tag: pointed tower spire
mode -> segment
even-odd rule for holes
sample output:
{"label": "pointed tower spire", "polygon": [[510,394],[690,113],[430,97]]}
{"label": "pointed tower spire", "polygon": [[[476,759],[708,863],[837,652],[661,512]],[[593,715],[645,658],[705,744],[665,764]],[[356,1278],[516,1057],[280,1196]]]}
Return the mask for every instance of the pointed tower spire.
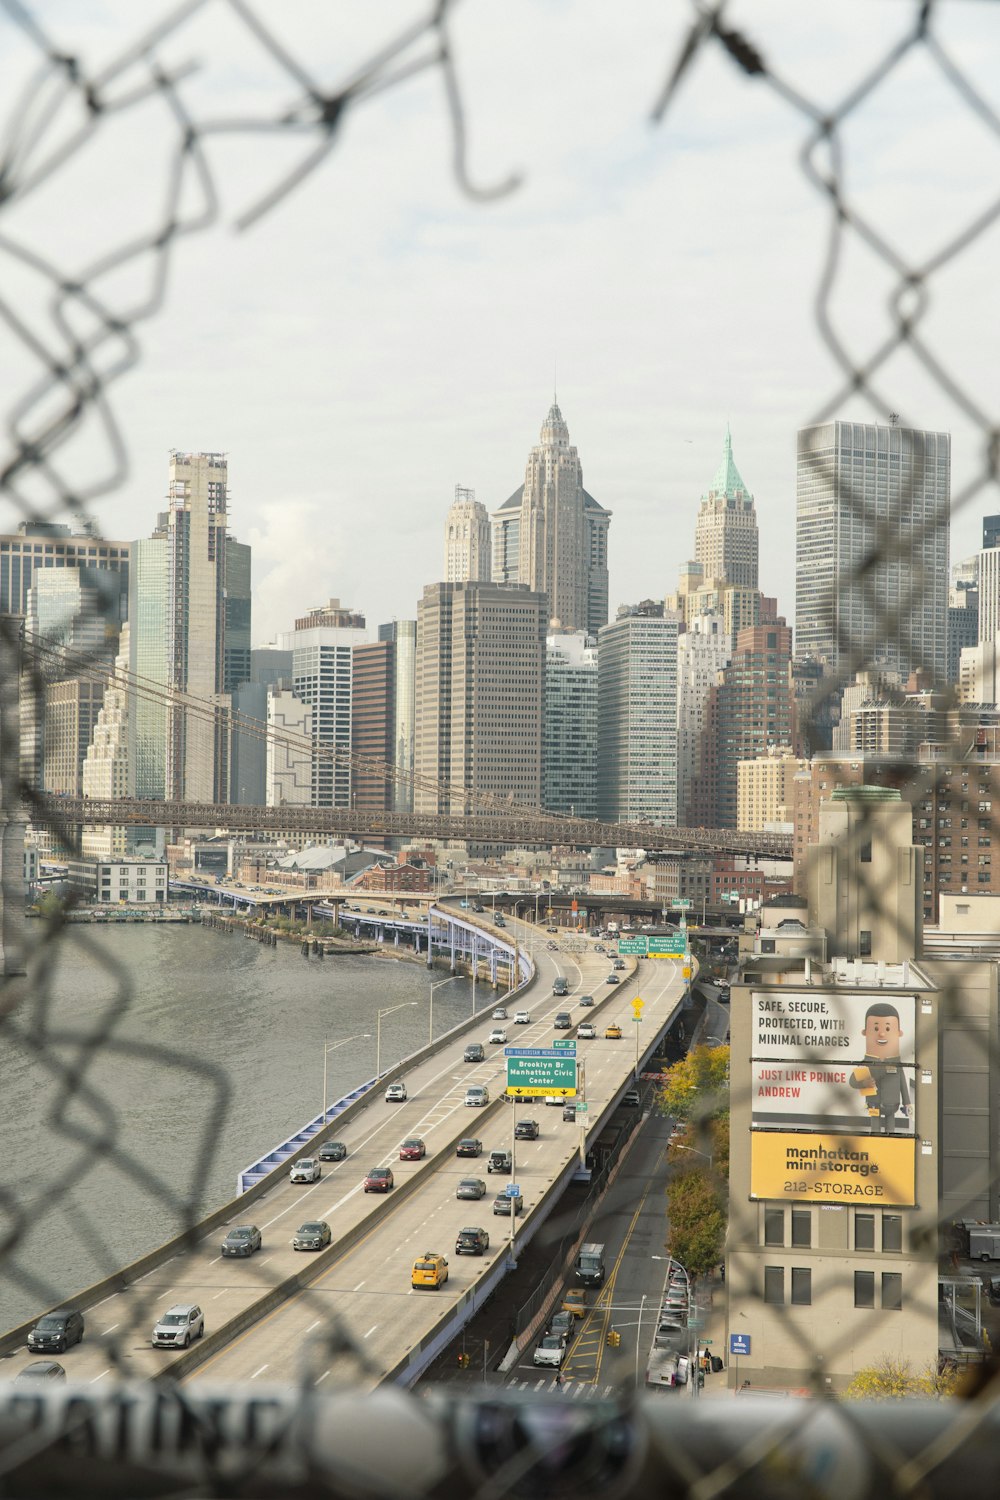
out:
{"label": "pointed tower spire", "polygon": [[740,474],[733,457],[730,426],[727,421],[723,451],[723,458],[709,487],[709,494],[723,495],[728,499],[735,499],[739,496],[752,502],[752,497]]}

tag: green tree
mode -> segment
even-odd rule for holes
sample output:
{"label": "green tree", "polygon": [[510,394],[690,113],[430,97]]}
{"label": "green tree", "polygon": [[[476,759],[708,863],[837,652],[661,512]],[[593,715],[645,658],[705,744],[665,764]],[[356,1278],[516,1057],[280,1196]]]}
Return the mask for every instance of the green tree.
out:
{"label": "green tree", "polygon": [[706,1274],[721,1258],[726,1225],[726,1217],[718,1183],[707,1170],[699,1167],[674,1173],[667,1187],[667,1204],[669,1228],[666,1249],[694,1276]]}
{"label": "green tree", "polygon": [[713,1048],[698,1046],[669,1068],[667,1078],[658,1091],[658,1106],[661,1112],[680,1120],[691,1120],[695,1118],[728,1113],[729,1101],[729,1070],[730,1050],[728,1046]]}

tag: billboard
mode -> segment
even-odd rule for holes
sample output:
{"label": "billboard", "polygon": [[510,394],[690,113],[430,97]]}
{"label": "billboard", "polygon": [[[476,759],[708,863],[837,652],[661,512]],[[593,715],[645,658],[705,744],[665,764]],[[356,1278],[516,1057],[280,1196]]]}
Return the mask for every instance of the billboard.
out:
{"label": "billboard", "polygon": [[756,1129],[855,1132],[878,1136],[914,1136],[915,1067],[914,1034],[916,1009],[914,996],[893,994],[891,998],[842,990],[832,991],[753,992],[752,999],[751,1070],[752,1085],[751,1124]]}
{"label": "billboard", "polygon": [[805,1202],[871,1204],[906,1207],[915,1206],[915,1141],[903,1138],[873,1138],[863,1135],[821,1135],[814,1133],[759,1131],[751,1133],[751,1198]]}
{"label": "billboard", "polygon": [[[906,1136],[914,1136],[915,1067],[900,1064],[871,1067],[862,1060],[848,1064],[803,1064],[795,1062],[751,1062],[751,1123],[754,1128],[764,1128]],[[890,1090],[895,1108],[888,1110]]]}

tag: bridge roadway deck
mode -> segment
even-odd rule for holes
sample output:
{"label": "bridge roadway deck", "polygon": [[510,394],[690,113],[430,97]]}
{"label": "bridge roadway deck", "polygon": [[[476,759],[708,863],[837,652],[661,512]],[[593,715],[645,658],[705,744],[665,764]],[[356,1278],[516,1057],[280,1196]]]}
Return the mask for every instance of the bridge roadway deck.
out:
{"label": "bridge roadway deck", "polygon": [[[453,1144],[463,1134],[482,1137],[485,1152],[510,1142],[514,1107],[500,1101],[477,1111],[463,1105],[468,1083],[486,1083],[494,1094],[505,1086],[502,1047],[489,1047],[485,1064],[465,1064],[462,1057],[467,1040],[489,1034],[493,1001],[482,1009],[483,1025],[415,1067],[407,1076],[409,1099],[403,1106],[389,1106],[378,1090],[369,1106],[339,1132],[349,1148],[347,1161],[325,1167],[321,1181],[312,1185],[292,1185],[285,1174],[268,1194],[234,1213],[230,1223],[257,1222],[263,1233],[263,1250],[246,1261],[222,1260],[219,1245],[229,1225],[87,1312],[87,1337],[61,1357],[71,1378],[93,1381],[161,1373],[177,1358],[171,1351],[150,1348],[149,1331],[160,1312],[173,1303],[198,1302],[205,1311],[207,1333],[215,1333],[315,1257],[291,1250],[291,1235],[305,1219],[327,1219],[336,1241],[370,1222],[360,1244],[334,1260],[307,1289],[242,1333],[201,1365],[191,1378],[248,1379],[266,1372],[268,1380],[302,1378],[304,1357],[315,1369],[313,1380],[359,1379],[356,1356],[336,1356],[336,1340],[363,1351],[369,1384],[375,1384],[469,1286],[487,1274],[506,1250],[507,1221],[492,1214],[492,1198],[505,1181],[486,1173],[486,1159],[456,1159]],[[535,930],[539,979],[518,1002],[532,1013],[531,1026],[507,1024],[509,1045],[549,1045],[552,1018],[558,1009],[570,1009],[575,1024],[589,1016],[599,1023],[599,1039],[578,1043],[578,1058],[585,1061],[590,1116],[594,1121],[630,1074],[635,1054],[631,1001],[637,992],[635,980],[605,987],[610,962],[588,944],[586,953],[550,953]],[[538,1107],[519,1106],[517,1114],[538,1117],[542,1133],[538,1142],[518,1142],[517,1171],[527,1210],[517,1222],[519,1232],[579,1147],[581,1130],[540,1101]],[[679,965],[662,960],[641,965],[645,1041],[665,1022],[683,989]],[[449,1256],[451,1276],[442,1293],[412,1294],[408,1273],[415,1255],[432,1247]],[[468,1223],[487,1227],[492,1245],[485,1259],[454,1257],[455,1230]],[[363,1194],[363,1176],[373,1165],[392,1165],[396,1191],[384,1197]],[[454,1189],[459,1176],[482,1176],[492,1191],[480,1202],[457,1202]],[[411,1134],[425,1138],[430,1156],[419,1164],[398,1161],[399,1141]],[[553,998],[550,985],[556,972],[567,974],[571,993],[567,998]],[[623,1026],[623,1040],[603,1040],[603,1028],[615,1019]],[[576,1001],[587,991],[595,996],[595,1008],[581,1011]],[[408,1195],[399,1189],[416,1177],[420,1185]],[[521,941],[532,929],[519,923]]]}
{"label": "bridge roadway deck", "polygon": [[[442,1318],[509,1259],[509,1221],[492,1213],[493,1197],[507,1179],[487,1176],[484,1160],[459,1159],[446,1147],[432,1160],[421,1190],[390,1215],[378,1214],[364,1240],[336,1262],[302,1296],[274,1311],[201,1366],[192,1379],[308,1381],[317,1384],[375,1386],[433,1331]],[[631,1002],[638,990],[635,982],[604,988],[608,962],[590,952],[571,963],[558,955],[572,987],[569,999],[553,1000],[546,972],[541,973],[530,1027],[508,1027],[509,1041],[542,1046],[552,1041],[551,1014],[569,1008],[575,1024],[589,1017],[600,1023],[598,1039],[578,1042],[578,1058],[586,1062],[586,1092],[594,1122],[631,1074],[636,1048]],[[516,1221],[519,1234],[543,1210],[542,1201],[579,1151],[580,1129],[541,1101],[536,1106],[496,1104],[489,1113],[465,1109],[460,1132],[482,1137],[485,1151],[510,1145],[512,1113],[537,1118],[542,1131],[537,1142],[518,1141],[514,1173],[526,1201],[526,1214]],[[665,1022],[684,990],[679,963],[656,961],[643,964],[638,976],[644,1003],[643,1041]],[[433,1145],[441,1112],[460,1099],[469,1081],[502,1088],[503,1059],[491,1057],[483,1066],[458,1065],[450,1095],[410,1101],[422,1110],[414,1128]],[[429,1249],[448,1256],[449,1282],[438,1292],[412,1291],[409,1275],[414,1259]],[[491,1247],[484,1258],[454,1256],[456,1230],[469,1224],[487,1228]],[[488,1196],[479,1202],[457,1201],[454,1193],[459,1178],[480,1176],[488,1183]],[[311,1193],[316,1215],[323,1218],[330,1199],[319,1184]],[[625,1033],[621,1041],[603,1039],[603,1028],[617,1020]],[[595,1008],[580,1010],[577,999],[584,993],[594,993]]]}

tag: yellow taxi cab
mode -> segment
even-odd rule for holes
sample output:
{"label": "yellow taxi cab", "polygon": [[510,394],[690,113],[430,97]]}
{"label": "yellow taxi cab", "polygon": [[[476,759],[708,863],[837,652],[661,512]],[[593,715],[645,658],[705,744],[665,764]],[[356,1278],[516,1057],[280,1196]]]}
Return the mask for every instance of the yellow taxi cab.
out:
{"label": "yellow taxi cab", "polygon": [[434,1252],[426,1252],[413,1263],[411,1282],[413,1288],[429,1287],[438,1290],[448,1279],[448,1262],[446,1258]]}
{"label": "yellow taxi cab", "polygon": [[606,1027],[605,1034],[605,1039],[621,1039],[623,1034],[620,1026],[616,1024],[612,1024]]}
{"label": "yellow taxi cab", "polygon": [[582,1318],[587,1311],[584,1291],[578,1288],[569,1288],[564,1291],[561,1307],[564,1312],[571,1312],[577,1318]]}

